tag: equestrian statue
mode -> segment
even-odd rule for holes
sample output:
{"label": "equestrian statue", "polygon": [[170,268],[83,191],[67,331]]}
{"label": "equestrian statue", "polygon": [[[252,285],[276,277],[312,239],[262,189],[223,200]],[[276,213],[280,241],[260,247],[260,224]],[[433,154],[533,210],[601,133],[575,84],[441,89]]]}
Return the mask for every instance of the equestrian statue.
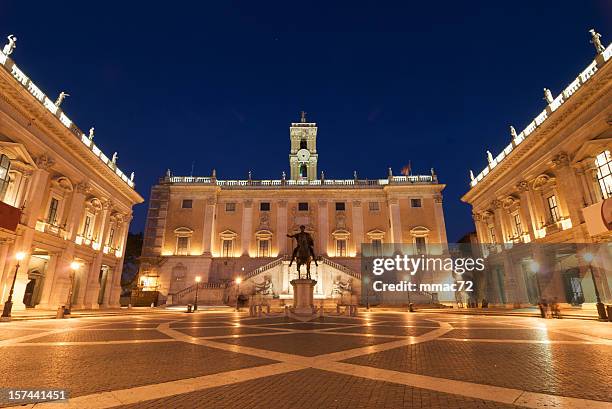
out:
{"label": "equestrian statue", "polygon": [[314,242],[312,237],[309,233],[305,231],[305,225],[300,225],[300,232],[293,235],[287,235],[287,237],[296,239],[297,245],[293,251],[291,260],[289,264],[290,267],[295,259],[297,265],[298,279],[301,279],[301,274],[300,269],[302,265],[306,265],[306,279],[311,279],[310,270],[310,263],[313,261],[318,266],[314,252]]}

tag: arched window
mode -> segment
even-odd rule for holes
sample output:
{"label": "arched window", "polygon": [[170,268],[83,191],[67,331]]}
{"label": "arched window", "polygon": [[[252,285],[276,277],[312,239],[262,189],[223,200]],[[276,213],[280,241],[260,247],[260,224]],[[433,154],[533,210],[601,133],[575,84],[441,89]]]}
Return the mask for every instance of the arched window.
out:
{"label": "arched window", "polygon": [[9,174],[10,166],[10,160],[7,155],[2,154],[0,157],[0,200],[3,199],[10,182]]}
{"label": "arched window", "polygon": [[307,140],[305,139],[301,139],[300,142],[300,149],[307,149]]}
{"label": "arched window", "polygon": [[307,178],[307,165],[305,164],[301,164],[300,167],[300,176],[304,178]]}

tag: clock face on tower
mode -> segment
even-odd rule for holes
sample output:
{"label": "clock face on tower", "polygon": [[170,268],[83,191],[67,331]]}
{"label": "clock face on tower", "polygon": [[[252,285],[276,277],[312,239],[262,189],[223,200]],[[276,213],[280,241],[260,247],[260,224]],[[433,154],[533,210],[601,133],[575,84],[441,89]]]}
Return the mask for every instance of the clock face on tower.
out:
{"label": "clock face on tower", "polygon": [[306,149],[303,148],[297,151],[297,157],[298,161],[303,162],[307,162],[310,157],[310,152]]}

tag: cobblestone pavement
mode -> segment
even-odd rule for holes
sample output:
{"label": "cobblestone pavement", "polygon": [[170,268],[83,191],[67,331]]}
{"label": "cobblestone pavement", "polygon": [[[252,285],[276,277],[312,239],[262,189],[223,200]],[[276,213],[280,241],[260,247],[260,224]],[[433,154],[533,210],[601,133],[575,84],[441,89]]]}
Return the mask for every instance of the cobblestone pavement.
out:
{"label": "cobblestone pavement", "polygon": [[[417,408],[612,408],[612,370],[612,324],[593,321],[549,320],[521,317],[468,316],[444,314],[395,312],[362,312],[357,318],[331,316],[309,323],[292,322],[283,317],[249,318],[243,313],[215,312],[148,314],[0,323],[0,384],[0,388],[69,389],[69,402],[40,404],[35,407],[65,408]],[[5,392],[0,392],[0,407],[17,406],[18,402],[7,402]]]}

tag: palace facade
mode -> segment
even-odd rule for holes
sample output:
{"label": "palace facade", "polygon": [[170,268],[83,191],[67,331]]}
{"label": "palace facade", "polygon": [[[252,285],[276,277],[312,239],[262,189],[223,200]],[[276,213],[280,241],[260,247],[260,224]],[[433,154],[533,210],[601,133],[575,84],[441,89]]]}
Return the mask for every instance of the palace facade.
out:
{"label": "palace facade", "polygon": [[[509,143],[497,157],[487,151],[488,165],[476,176],[471,173],[471,188],[461,199],[471,205],[478,239],[491,267],[481,279],[479,298],[488,298],[490,302],[508,305],[534,304],[541,298],[554,299],[574,305],[595,302],[595,284],[603,301],[612,299],[612,252],[609,244],[612,238],[612,199],[612,63],[612,45],[605,48],[598,45],[595,59],[555,98],[549,89],[544,89],[545,108],[519,134],[511,126]],[[594,258],[591,266],[582,256],[592,251]]]}
{"label": "palace facade", "polygon": [[196,277],[201,277],[199,302],[219,303],[228,301],[227,286],[241,279],[239,294],[263,293],[278,298],[292,298],[290,282],[295,276],[295,267],[288,269],[289,257],[295,245],[287,235],[297,232],[302,224],[314,238],[316,255],[321,257],[318,267],[311,266],[312,277],[317,281],[315,297],[321,299],[330,298],[341,288],[358,295],[360,288],[362,246],[366,243],[380,249],[384,243],[403,243],[416,251],[424,251],[430,244],[447,242],[441,195],[444,185],[439,183],[436,174],[394,176],[390,168],[385,179],[359,179],[355,173],[351,179],[326,179],[323,172],[318,173],[317,124],[306,120],[303,113],[300,121],[290,125],[289,176],[284,171],[280,180],[220,180],[214,171],[209,177],[188,177],[172,175],[170,171],[152,188],[141,260],[140,279],[141,290],[159,293],[159,303],[182,304],[193,301]]}
{"label": "palace facade", "polygon": [[[60,305],[70,305],[74,308],[118,307],[121,290],[120,283],[125,246],[133,205],[144,201],[134,189],[133,174],[129,178],[117,166],[115,154],[111,160],[93,142],[93,128],[87,136],[71,121],[60,105],[68,94],[62,93],[55,102],[49,99],[10,57],[15,47],[14,41],[0,52],[0,302],[5,303],[14,280],[13,311],[31,307],[56,310]],[[24,257],[16,273],[18,254]]]}

